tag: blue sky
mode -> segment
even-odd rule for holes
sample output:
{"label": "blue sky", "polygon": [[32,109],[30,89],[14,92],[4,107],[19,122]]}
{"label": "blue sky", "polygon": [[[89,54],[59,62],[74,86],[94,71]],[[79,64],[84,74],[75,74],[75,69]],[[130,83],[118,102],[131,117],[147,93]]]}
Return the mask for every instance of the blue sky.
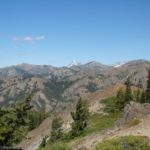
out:
{"label": "blue sky", "polygon": [[0,52],[1,56],[0,63],[0,67],[18,64],[23,62],[33,64],[50,64],[56,66],[62,66],[66,65],[73,60],[76,60],[83,63],[94,60],[107,64],[111,64],[120,61],[125,61],[135,59],[146,59],[150,60],[150,0],[0,0]]}

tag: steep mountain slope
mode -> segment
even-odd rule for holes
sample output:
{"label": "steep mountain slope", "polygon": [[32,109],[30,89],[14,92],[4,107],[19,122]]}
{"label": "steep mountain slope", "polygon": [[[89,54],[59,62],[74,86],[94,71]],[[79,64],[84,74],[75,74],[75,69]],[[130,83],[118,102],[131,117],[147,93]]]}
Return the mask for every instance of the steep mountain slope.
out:
{"label": "steep mountain slope", "polygon": [[147,68],[148,70],[150,64],[149,61],[143,60],[136,60],[127,63],[118,67],[107,66],[97,62],[90,62],[83,65],[73,66],[69,68],[67,67],[63,67],[59,68],[45,65],[44,66],[36,65],[23,64],[15,66],[0,69],[0,105],[7,105],[23,99],[28,94],[32,92],[33,94],[33,98],[32,102],[36,109],[41,110],[50,111],[55,110],[59,111],[66,108],[66,106],[76,100],[80,97],[86,98],[90,96],[93,92],[101,90],[108,86],[120,83],[122,83],[129,77],[133,85],[140,87],[145,87],[147,72]]}

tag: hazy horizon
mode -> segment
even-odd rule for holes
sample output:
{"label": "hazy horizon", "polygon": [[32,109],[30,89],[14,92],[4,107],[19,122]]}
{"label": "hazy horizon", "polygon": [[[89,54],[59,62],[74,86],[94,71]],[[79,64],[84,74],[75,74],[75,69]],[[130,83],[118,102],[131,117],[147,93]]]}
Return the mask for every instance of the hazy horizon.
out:
{"label": "hazy horizon", "polygon": [[67,64],[66,65],[58,66],[50,64],[39,64],[24,62],[16,64],[12,64],[7,66],[4,66],[0,67],[0,69],[7,68],[5,67],[17,66],[25,64],[30,65],[37,65],[42,66],[47,65],[45,66],[59,67],[57,68],[61,67],[59,68],[64,67],[69,67],[70,64],[74,61],[78,62],[79,63],[81,64],[79,65],[84,65],[88,63],[95,62],[99,63],[104,65],[113,66],[121,64],[125,64],[132,61],[144,60],[145,61],[150,61],[150,60],[146,59],[131,59],[133,60],[121,61],[116,61],[111,64],[107,64],[102,62],[93,60],[85,62],[80,62],[76,60],[73,60]]}

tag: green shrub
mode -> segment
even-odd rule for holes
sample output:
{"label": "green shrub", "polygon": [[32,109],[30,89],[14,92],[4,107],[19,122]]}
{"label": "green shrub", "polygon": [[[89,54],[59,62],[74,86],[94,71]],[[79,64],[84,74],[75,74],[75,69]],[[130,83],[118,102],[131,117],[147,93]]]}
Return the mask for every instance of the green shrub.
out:
{"label": "green shrub", "polygon": [[112,127],[114,124],[118,119],[119,117],[120,119],[121,113],[119,112],[114,112],[116,113],[111,113],[107,115],[95,114],[91,115],[89,119],[89,125],[85,131],[84,131],[83,135],[80,136],[86,136],[92,133],[100,132],[101,131],[108,128]]}
{"label": "green shrub", "polygon": [[135,136],[124,136],[126,137],[121,137],[116,139],[108,140],[104,141],[100,143],[96,146],[95,150],[150,150],[150,144],[148,140],[149,139],[145,137]]}
{"label": "green shrub", "polygon": [[117,109],[116,106],[116,100],[117,102],[116,97],[110,97],[102,100],[101,99],[101,103],[105,105],[104,110],[102,110],[106,113],[113,113],[119,111],[121,111]]}
{"label": "green shrub", "polygon": [[57,142],[53,144],[51,143],[50,143],[44,148],[38,149],[41,150],[71,150],[71,149],[66,143],[62,142]]}
{"label": "green shrub", "polygon": [[29,95],[24,101],[18,102],[18,103],[8,107],[4,108],[0,108],[0,145],[3,146],[12,146],[12,145],[17,143],[21,141],[21,140],[27,133],[29,129],[29,124],[30,120],[27,118],[27,114],[31,111],[32,107],[30,104],[31,100],[31,95]]}
{"label": "green shrub", "polygon": [[138,125],[141,121],[139,119],[136,119],[132,120],[130,123],[129,121],[128,127],[130,127]]}
{"label": "green shrub", "polygon": [[71,149],[67,144],[62,142],[58,142],[58,143],[53,144],[51,148],[49,149],[52,150],[71,150]]}

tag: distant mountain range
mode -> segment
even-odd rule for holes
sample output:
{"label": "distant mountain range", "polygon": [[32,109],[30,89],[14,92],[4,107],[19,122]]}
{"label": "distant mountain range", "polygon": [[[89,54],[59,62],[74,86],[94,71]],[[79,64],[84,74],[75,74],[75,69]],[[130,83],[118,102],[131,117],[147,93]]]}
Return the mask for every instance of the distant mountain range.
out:
{"label": "distant mountain range", "polygon": [[22,64],[8,67],[0,69],[0,105],[7,105],[21,100],[25,98],[25,96],[32,92],[33,94],[33,98],[32,103],[36,109],[41,110],[50,111],[55,109],[59,110],[65,108],[67,103],[72,103],[80,97],[86,98],[92,93],[98,90],[102,90],[106,87],[113,84],[122,83],[129,77],[133,85],[140,87],[145,87],[147,74],[147,70],[150,66],[150,62],[146,60],[136,60],[125,63],[121,63],[111,66],[102,64],[94,61],[84,64],[79,63],[74,61],[67,67],[55,67],[48,65],[38,65]]}

